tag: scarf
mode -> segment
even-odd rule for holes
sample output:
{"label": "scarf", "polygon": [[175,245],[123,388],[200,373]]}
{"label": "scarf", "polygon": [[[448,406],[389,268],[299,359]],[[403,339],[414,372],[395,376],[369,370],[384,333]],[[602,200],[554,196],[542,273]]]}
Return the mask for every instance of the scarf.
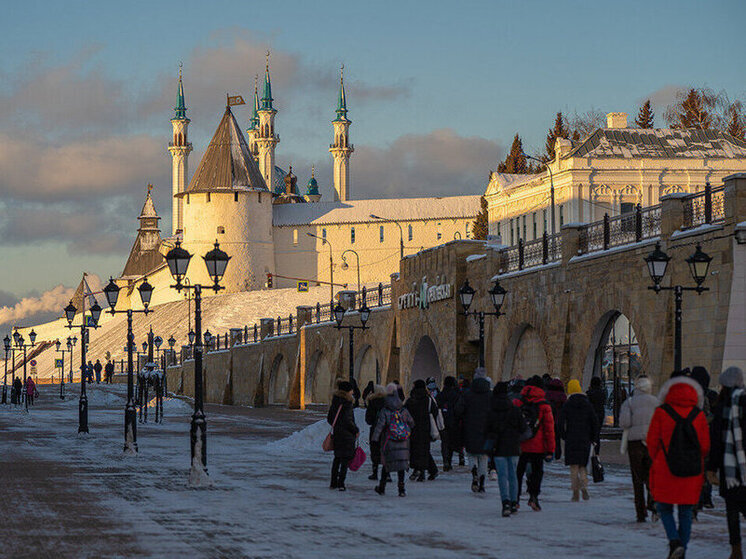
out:
{"label": "scarf", "polygon": [[727,489],[732,489],[741,485],[741,480],[746,480],[746,453],[744,449],[740,418],[741,414],[740,398],[744,393],[744,389],[737,389],[733,391],[730,402],[730,406],[724,406],[723,413],[723,418],[726,423],[727,427],[725,435],[724,470]]}

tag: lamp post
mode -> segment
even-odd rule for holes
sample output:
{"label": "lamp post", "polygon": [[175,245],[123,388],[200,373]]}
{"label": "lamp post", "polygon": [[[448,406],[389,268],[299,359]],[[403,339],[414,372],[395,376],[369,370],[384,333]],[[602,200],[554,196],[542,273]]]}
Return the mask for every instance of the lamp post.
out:
{"label": "lamp post", "polygon": [[[204,287],[200,284],[184,285],[183,280],[186,274],[192,255],[181,247],[181,243],[177,240],[175,246],[166,254],[166,260],[170,271],[176,282],[172,287],[179,292],[183,289],[194,290],[195,311],[194,362],[194,412],[192,418],[190,431],[191,451],[191,472],[190,479],[197,483],[201,474],[207,476],[206,430],[206,420],[203,409],[201,306],[201,291]],[[214,248],[203,257],[209,274],[213,281],[213,285],[203,286],[208,289],[213,289],[216,293],[225,288],[218,285],[223,276],[230,258],[224,251],[220,250],[218,241],[216,239]]]}
{"label": "lamp post", "polygon": [[[82,298],[81,321],[80,327],[81,335],[81,389],[79,401],[79,425],[78,432],[88,433],[88,402],[86,390],[85,370],[86,368],[86,349],[88,341],[88,328],[98,328],[98,323],[102,309],[96,301],[90,308],[91,315],[90,320],[86,321],[85,308],[85,294]],[[64,310],[68,324],[66,327],[69,329],[75,328],[72,323],[77,312],[76,308],[71,301]]]}
{"label": "lamp post", "polygon": [[169,345],[170,351],[169,355],[170,357],[170,364],[174,364],[175,360],[174,348],[176,341],[172,334],[167,341]]}
{"label": "lamp post", "polygon": [[24,379],[23,384],[24,388],[22,392],[26,410],[28,410],[28,396],[25,392],[25,390],[27,379],[27,349],[35,347],[36,332],[32,329],[29,334],[30,344],[26,344],[23,336],[16,329],[14,336],[17,349],[23,351],[23,377]]}
{"label": "lamp post", "polygon": [[345,255],[348,252],[352,253],[356,256],[357,270],[357,280],[358,294],[361,290],[360,273],[360,263],[359,254],[355,250],[351,249],[346,249],[341,255],[343,262],[341,266],[342,270],[347,270],[349,267],[346,260]]}
{"label": "lamp post", "polygon": [[[361,325],[353,325],[351,324],[347,326],[349,333],[349,378],[350,382],[354,382],[354,330],[357,329],[363,330],[367,329],[366,324],[370,315],[370,310],[364,300],[363,305],[359,310]],[[343,328],[342,324],[346,310],[338,303],[333,312],[336,323],[335,327],[339,330]]]}
{"label": "lamp post", "polygon": [[330,252],[329,258],[330,272],[330,305],[334,306],[333,305],[334,295],[333,266],[332,247],[330,242],[326,238],[320,237],[312,233],[308,232],[307,235],[311,237],[322,241],[322,244],[328,244]]}
{"label": "lamp post", "polygon": [[163,358],[159,359],[160,355],[160,348],[163,342],[162,337],[158,335],[153,338],[153,342],[156,362],[157,361],[162,368],[166,367],[162,364]]}
{"label": "lamp post", "polygon": [[7,334],[3,340],[5,353],[4,370],[4,375],[2,395],[2,404],[7,404],[7,368],[8,354],[11,350],[11,343],[10,338]]}
{"label": "lamp post", "polygon": [[553,174],[549,163],[524,153],[523,155],[526,159],[530,159],[535,161],[542,165],[544,165],[549,173],[550,177],[550,187],[551,209],[551,232],[553,237],[556,233],[555,219],[555,190],[553,180]]}
{"label": "lamp post", "polygon": [[493,286],[488,292],[492,303],[496,312],[474,311],[468,311],[471,305],[476,291],[469,285],[468,278],[459,291],[459,297],[463,310],[463,315],[466,316],[474,315],[478,317],[479,327],[479,367],[485,367],[484,344],[484,316],[493,316],[498,317],[504,314],[500,310],[504,302],[507,291],[499,284],[499,280],[495,279]]}
{"label": "lamp post", "polygon": [[374,214],[370,214],[370,218],[382,221],[394,223],[400,230],[400,260],[404,258],[404,254],[403,228],[397,221],[395,221],[378,216]]}
{"label": "lamp post", "polygon": [[138,287],[143,309],[114,310],[118,299],[120,288],[110,276],[110,281],[103,290],[110,308],[108,312],[113,315],[120,313],[127,313],[127,399],[124,416],[124,453],[128,455],[136,455],[138,451],[137,444],[136,419],[136,411],[134,399],[134,382],[133,377],[134,373],[133,358],[134,337],[132,326],[133,313],[139,313],[148,314],[153,288],[145,278],[142,284]]}
{"label": "lamp post", "polygon": [[72,360],[73,344],[72,339],[68,337],[65,345],[66,349],[62,347],[62,343],[58,340],[56,342],[56,351],[62,354],[62,366],[60,372],[60,399],[65,399],[65,383],[64,379],[65,373],[64,367],[65,359],[65,353],[70,353],[71,369],[72,371]]}
{"label": "lamp post", "polygon": [[674,355],[674,371],[681,371],[682,365],[682,304],[684,291],[695,291],[699,296],[702,292],[710,290],[702,285],[707,276],[712,258],[701,250],[701,246],[698,242],[695,252],[686,260],[696,286],[684,286],[680,285],[670,286],[660,286],[667,269],[671,257],[661,250],[660,242],[657,242],[654,251],[644,258],[653,283],[648,289],[654,290],[657,294],[664,290],[674,292],[675,304]]}

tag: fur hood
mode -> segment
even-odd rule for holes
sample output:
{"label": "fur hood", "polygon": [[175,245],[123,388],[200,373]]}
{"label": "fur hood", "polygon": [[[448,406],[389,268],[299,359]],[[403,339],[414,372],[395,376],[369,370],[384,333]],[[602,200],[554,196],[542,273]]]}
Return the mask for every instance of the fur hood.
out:
{"label": "fur hood", "polygon": [[374,392],[370,393],[366,398],[366,402],[369,402],[373,400],[385,398],[387,394],[385,388],[379,385],[378,384],[375,388]]}
{"label": "fur hood", "polygon": [[671,389],[678,385],[687,385],[696,391],[697,397],[697,406],[702,410],[704,403],[704,395],[700,384],[696,381],[686,376],[679,376],[670,379],[663,385],[658,396],[658,398],[661,403],[665,403]]}
{"label": "fur hood", "polygon": [[333,396],[341,399],[346,400],[351,403],[355,402],[354,401],[354,398],[350,393],[339,390],[335,390],[333,394]]}

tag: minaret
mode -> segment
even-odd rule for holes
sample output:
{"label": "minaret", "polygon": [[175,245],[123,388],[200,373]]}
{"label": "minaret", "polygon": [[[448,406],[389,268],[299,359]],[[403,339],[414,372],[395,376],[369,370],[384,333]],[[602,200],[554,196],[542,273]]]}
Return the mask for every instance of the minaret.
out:
{"label": "minaret", "polygon": [[267,188],[272,192],[275,169],[275,147],[280,141],[279,135],[275,135],[274,124],[274,119],[277,112],[273,107],[272,102],[273,102],[269,69],[269,52],[268,50],[265,71],[265,77],[263,93],[258,111],[259,123],[259,131],[255,138],[256,145],[258,149],[258,163],[260,171],[265,180]]}
{"label": "minaret", "polygon": [[260,119],[258,114],[259,108],[258,83],[258,77],[256,74],[255,77],[254,106],[252,116],[249,121],[249,128],[247,129],[248,143],[250,151],[256,162],[258,159],[258,149],[256,139],[259,132]]}
{"label": "minaret", "polygon": [[169,144],[168,149],[172,156],[172,234],[176,234],[183,230],[183,198],[175,196],[179,193],[185,191],[188,181],[188,157],[192,149],[192,144],[188,142],[188,126],[191,120],[186,117],[186,110],[182,79],[182,72],[180,64],[179,73],[177,101],[174,118],[171,120],[173,133],[172,140]]}
{"label": "minaret", "polygon": [[319,194],[318,184],[315,178],[315,169],[312,165],[311,177],[307,185],[307,189],[306,194],[304,197],[307,202],[315,203],[320,201],[321,197],[320,192]]}
{"label": "minaret", "polygon": [[349,160],[351,155],[354,151],[354,146],[349,143],[349,129],[351,122],[347,117],[346,97],[343,80],[343,75],[344,65],[342,65],[340,75],[340,83],[338,99],[338,106],[336,110],[337,118],[332,121],[334,129],[334,141],[329,150],[333,158],[333,178],[335,194],[335,201],[346,201],[350,199],[349,182]]}

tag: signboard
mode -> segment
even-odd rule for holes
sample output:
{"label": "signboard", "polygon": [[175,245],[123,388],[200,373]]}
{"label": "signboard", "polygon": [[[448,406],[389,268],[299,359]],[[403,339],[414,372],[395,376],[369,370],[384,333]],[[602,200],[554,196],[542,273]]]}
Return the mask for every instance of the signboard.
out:
{"label": "signboard", "polygon": [[31,359],[33,360],[30,360],[29,364],[33,367],[34,367],[38,364],[37,363],[35,359]]}
{"label": "signboard", "polygon": [[308,285],[308,281],[298,281],[297,284],[297,291],[300,292],[308,292],[309,288]]}
{"label": "signboard", "polygon": [[427,309],[431,303],[451,298],[453,297],[453,288],[452,284],[444,283],[440,283],[440,276],[436,280],[436,285],[430,285],[423,279],[418,290],[416,283],[413,283],[413,288],[412,292],[401,295],[398,299],[398,308],[403,309],[414,308]]}
{"label": "signboard", "polygon": [[32,376],[36,376],[37,374],[37,370],[35,365],[31,365],[30,369],[30,373]]}
{"label": "signboard", "polygon": [[96,326],[92,316],[86,316],[86,326],[88,327],[95,328]]}
{"label": "signboard", "polygon": [[55,368],[62,368],[64,365],[63,359],[55,359]]}

